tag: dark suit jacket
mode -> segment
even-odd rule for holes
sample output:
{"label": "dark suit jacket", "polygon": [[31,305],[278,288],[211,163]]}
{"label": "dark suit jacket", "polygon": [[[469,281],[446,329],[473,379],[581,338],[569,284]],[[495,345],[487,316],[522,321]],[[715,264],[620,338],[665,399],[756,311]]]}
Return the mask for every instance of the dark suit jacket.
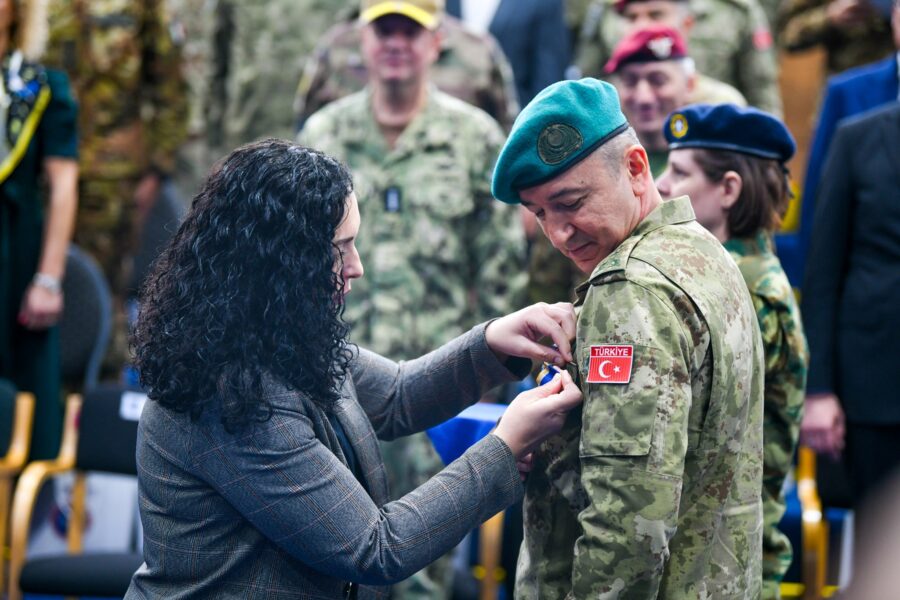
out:
{"label": "dark suit jacket", "polygon": [[802,282],[804,262],[810,260],[807,256],[822,168],[839,121],[894,101],[898,100],[898,70],[896,53],[884,60],[850,70],[829,79],[825,92],[817,126],[814,133],[804,182],[803,199],[801,207],[800,227],[797,233],[778,236],[777,240],[779,256],[789,277],[795,286]]}
{"label": "dark suit jacket", "polygon": [[849,120],[838,127],[824,171],[815,214],[802,309],[811,355],[808,385],[809,392],[832,391],[838,393],[849,421],[859,424],[900,424],[900,103],[895,103]]}
{"label": "dark suit jacket", "polygon": [[[547,86],[565,78],[565,70],[569,63],[569,40],[564,18],[564,8],[561,0],[501,0],[489,28],[490,33],[497,39],[513,70],[519,103],[523,107],[539,92]],[[446,9],[448,13],[461,18],[461,0],[447,0]]]}
{"label": "dark suit jacket", "polygon": [[214,409],[204,412],[198,421],[150,402],[140,420],[137,457],[145,563],[135,575],[126,598],[204,599],[221,598],[311,599],[344,598],[350,582],[360,583],[357,598],[387,598],[390,584],[408,577],[455,546],[467,532],[523,495],[513,454],[499,438],[489,435],[431,480],[398,501],[391,502],[376,438],[388,439],[423,430],[455,415],[492,386],[516,377],[499,363],[484,341],[484,326],[480,326],[421,359],[398,364],[361,349],[334,410],[356,456],[362,481],[353,476],[326,413],[307,398],[270,381],[263,392],[275,411],[269,420],[234,435],[224,430]]}

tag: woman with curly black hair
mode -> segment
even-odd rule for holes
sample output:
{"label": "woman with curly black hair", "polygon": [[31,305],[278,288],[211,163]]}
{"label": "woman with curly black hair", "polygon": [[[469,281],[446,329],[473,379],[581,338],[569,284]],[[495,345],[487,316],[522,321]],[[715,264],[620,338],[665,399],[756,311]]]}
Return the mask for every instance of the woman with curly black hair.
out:
{"label": "woman with curly black hair", "polygon": [[[360,218],[349,174],[342,165],[321,153],[284,141],[268,140],[237,149],[209,176],[185,221],[145,285],[134,341],[137,365],[150,398],[141,418],[137,456],[145,563],[135,575],[126,598],[387,598],[389,584],[406,578],[456,545],[470,529],[522,497],[519,470],[527,470],[529,451],[561,427],[567,411],[580,402],[580,393],[566,373],[513,401],[498,428],[426,484],[391,503],[376,438],[389,439],[423,430],[453,416],[491,387],[524,376],[532,358],[563,363],[571,359],[570,338],[575,334],[572,305],[536,305],[478,327],[422,358],[398,364],[349,344],[342,314],[343,297],[364,271],[354,244]],[[560,350],[536,342],[548,335]]]}

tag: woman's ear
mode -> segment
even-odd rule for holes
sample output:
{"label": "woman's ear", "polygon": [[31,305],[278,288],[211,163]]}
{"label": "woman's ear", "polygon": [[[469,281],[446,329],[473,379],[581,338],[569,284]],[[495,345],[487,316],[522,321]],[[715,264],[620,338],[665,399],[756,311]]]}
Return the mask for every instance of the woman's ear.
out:
{"label": "woman's ear", "polygon": [[721,205],[723,210],[727,211],[735,204],[740,196],[742,189],[742,178],[736,171],[727,171],[723,177],[720,183],[723,193],[721,199]]}

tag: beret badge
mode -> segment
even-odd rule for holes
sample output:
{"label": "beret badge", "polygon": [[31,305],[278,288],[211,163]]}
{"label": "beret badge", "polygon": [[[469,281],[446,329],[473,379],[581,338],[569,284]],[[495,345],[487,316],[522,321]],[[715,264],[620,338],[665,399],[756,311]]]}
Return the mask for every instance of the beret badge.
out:
{"label": "beret badge", "polygon": [[677,113],[670,118],[669,126],[672,136],[677,139],[683,138],[688,133],[688,122],[684,115]]}
{"label": "beret badge", "polygon": [[537,141],[537,152],[540,159],[547,165],[555,165],[560,163],[582,147],[583,141],[581,133],[573,127],[563,123],[555,123],[547,126],[541,131]]}

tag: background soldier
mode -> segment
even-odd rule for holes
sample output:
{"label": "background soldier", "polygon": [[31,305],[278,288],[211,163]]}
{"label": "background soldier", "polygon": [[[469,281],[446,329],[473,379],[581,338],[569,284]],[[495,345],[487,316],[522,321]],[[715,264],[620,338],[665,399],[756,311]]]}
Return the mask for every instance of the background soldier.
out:
{"label": "background soldier", "polygon": [[762,393],[763,376],[761,339],[752,305],[739,270],[719,241],[697,223],[687,196],[663,202],[653,182],[646,154],[621,112],[614,88],[603,82],[587,79],[556,84],[543,91],[522,111],[498,160],[493,181],[494,197],[511,204],[520,202],[535,214],[548,238],[591,278],[579,288],[575,365],[585,399],[581,414],[571,413],[562,432],[541,445],[527,480],[524,513],[525,536],[516,583],[516,598],[759,598],[761,577]]}
{"label": "background soldier", "polygon": [[603,66],[609,59],[616,44],[632,27],[643,27],[652,22],[676,28],[686,40],[698,72],[737,88],[749,104],[776,115],[781,115],[782,107],[777,78],[778,70],[770,27],[758,0],[672,0],[593,0],[574,61],[585,76],[601,76]]}
{"label": "background soldier", "polygon": [[[441,22],[442,43],[440,53],[430,72],[430,80],[442,91],[482,109],[496,120],[508,131],[518,112],[513,76],[509,63],[492,36],[477,34],[467,29],[458,19],[445,14]],[[307,64],[297,90],[295,105],[296,120],[300,126],[315,112],[330,102],[361,90],[368,81],[368,71],[360,52],[360,29],[355,14],[353,19],[339,23],[330,29],[319,42],[313,56]]]}
{"label": "background soldier", "polygon": [[179,49],[173,41],[168,17],[162,0],[133,0],[125,2],[74,0],[52,0],[50,7],[50,36],[44,64],[68,73],[79,107],[79,204],[73,241],[97,258],[113,291],[115,307],[113,337],[103,371],[105,376],[118,376],[127,358],[127,322],[123,305],[131,277],[131,263],[145,218],[157,198],[162,177],[172,172],[174,155],[185,137],[187,113],[186,86],[182,73]]}
{"label": "background soldier", "polygon": [[[524,284],[523,262],[524,240],[517,211],[494,203],[490,193],[490,172],[504,137],[500,126],[485,113],[432,87],[428,69],[437,59],[441,46],[440,22],[443,3],[435,0],[411,0],[407,2],[362,1],[361,53],[369,73],[369,88],[331,103],[308,119],[298,139],[346,162],[352,171],[363,223],[358,239],[359,252],[367,258],[366,277],[357,281],[344,313],[353,326],[352,340],[393,359],[409,359],[482,321],[517,307]],[[426,435],[420,434],[382,445],[393,497],[400,497],[426,480],[442,465]],[[449,562],[430,567],[431,580],[422,573],[396,586],[395,595],[402,598],[447,598],[450,584]]]}

